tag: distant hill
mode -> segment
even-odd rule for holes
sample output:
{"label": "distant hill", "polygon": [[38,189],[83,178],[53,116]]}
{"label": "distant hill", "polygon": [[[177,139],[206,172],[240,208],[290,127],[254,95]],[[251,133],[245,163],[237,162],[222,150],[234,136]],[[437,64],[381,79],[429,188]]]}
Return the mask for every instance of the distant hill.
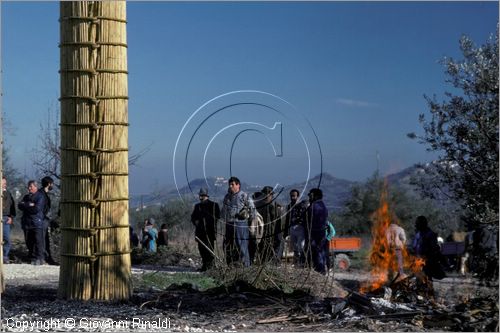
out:
{"label": "distant hill", "polygon": [[[341,210],[345,202],[351,197],[351,190],[354,185],[362,184],[362,182],[351,181],[335,177],[326,172],[321,175],[316,175],[307,182],[307,186],[304,191],[305,181],[287,185],[275,190],[280,194],[278,200],[283,203],[288,202],[288,194],[291,189],[297,189],[303,193],[302,199],[307,199],[307,193],[312,187],[316,187],[319,182],[324,194],[324,200],[329,210],[336,211]],[[140,207],[141,202],[147,206],[160,204],[170,200],[179,198],[179,193],[183,196],[196,200],[198,190],[202,187],[208,187],[210,196],[212,200],[221,202],[227,191],[227,179],[220,177],[209,177],[206,179],[195,179],[190,182],[190,186],[184,186],[178,190],[173,186],[165,187],[151,194],[140,196],[132,196],[130,202],[130,207]],[[392,174],[390,174],[385,177],[390,185],[397,185],[411,192],[416,190],[415,186],[411,184],[411,180],[425,171],[421,166],[414,165]],[[253,184],[242,183],[242,189],[250,194],[260,190],[261,186],[251,185]]]}
{"label": "distant hill", "polygon": [[[339,213],[344,207],[346,202],[351,198],[352,188],[357,185],[362,185],[364,181],[356,182],[335,177],[326,172],[321,175],[317,175],[309,180],[306,185],[305,181],[282,186],[282,187],[275,189],[278,195],[277,201],[283,204],[289,203],[289,191],[295,188],[302,192],[302,200],[306,200],[308,191],[313,187],[317,187],[319,183],[324,195],[324,202],[331,213]],[[220,177],[208,177],[207,180],[203,179],[195,179],[190,182],[190,186],[184,186],[178,190],[173,186],[166,186],[147,195],[137,196],[132,196],[130,200],[130,207],[138,209],[142,203],[145,207],[150,206],[163,204],[171,200],[176,200],[180,198],[179,193],[186,198],[188,202],[196,202],[199,189],[208,185],[211,200],[221,203],[225,194],[227,193],[227,179]],[[432,166],[432,162],[423,166],[417,165],[412,166],[395,173],[384,176],[390,185],[397,186],[406,191],[406,193],[415,195],[416,199],[420,197],[417,186],[413,185],[412,181],[425,175],[424,167]],[[449,200],[434,199],[435,203],[450,211],[456,210],[457,203]],[[242,183],[242,189],[246,192],[250,194],[261,190],[261,186],[252,184]]]}
{"label": "distant hill", "polygon": [[419,173],[423,172],[423,169],[420,167],[415,165],[410,167],[409,167],[402,170],[396,173],[391,174],[386,176],[386,180],[387,179],[389,184],[405,186],[405,185],[409,185],[412,178],[414,177]]}
{"label": "distant hill", "polygon": [[[201,187],[208,187],[211,200],[217,201],[221,202],[227,191],[227,179],[220,177],[209,177],[206,179],[195,179],[190,182],[188,186],[184,186],[178,190],[174,187],[166,187],[148,195],[136,196],[132,196],[130,200],[130,207],[136,208],[141,206],[141,201],[144,206],[158,205],[167,201],[179,198],[179,193],[184,197],[196,199],[196,194]],[[324,199],[328,208],[335,210],[340,209],[345,201],[350,197],[351,188],[356,182],[342,179],[334,177],[327,173],[323,173],[321,179],[321,187],[324,193]],[[290,190],[294,188],[302,191],[305,185],[305,180],[304,182],[287,185],[277,190],[280,194],[278,200],[283,203],[288,202],[289,198],[288,194]],[[307,199],[306,193],[313,187],[316,187],[320,179],[320,174],[310,179],[302,199]],[[244,183],[242,183],[242,189],[250,194],[260,190],[262,187]]]}
{"label": "distant hill", "polygon": [[[351,187],[359,182],[351,181],[334,177],[328,173],[322,173],[321,177],[318,175],[310,179],[305,190],[302,197],[303,199],[307,199],[307,193],[311,188],[316,187],[319,183],[323,193],[324,201],[328,209],[336,211],[340,210],[344,205],[344,204],[351,196]],[[288,198],[288,192],[294,188],[300,191],[304,188],[306,181],[286,186],[285,187],[286,198]]]}

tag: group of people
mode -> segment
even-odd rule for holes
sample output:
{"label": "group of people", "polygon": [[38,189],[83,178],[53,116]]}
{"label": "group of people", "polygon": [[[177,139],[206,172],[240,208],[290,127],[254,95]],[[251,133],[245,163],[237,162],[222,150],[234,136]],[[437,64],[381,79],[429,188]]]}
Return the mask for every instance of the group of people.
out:
{"label": "group of people", "polygon": [[200,202],[195,205],[191,216],[191,220],[195,227],[195,235],[202,261],[201,272],[213,266],[215,258],[214,252],[216,238],[217,222],[220,218],[225,224],[225,230],[223,244],[227,265],[237,264],[247,267],[253,264],[280,263],[285,244],[284,239],[290,235],[294,253],[294,264],[299,265],[308,264],[320,273],[326,274],[328,259],[327,221],[328,211],[323,201],[323,192],[318,188],[311,189],[308,194],[308,201],[299,201],[300,193],[297,189],[290,190],[290,202],[285,208],[276,201],[272,187],[266,185],[262,190],[249,195],[241,189],[241,181],[236,177],[231,177],[228,181],[228,191],[223,200],[221,210],[218,203],[211,201],[207,189],[203,188],[199,190],[199,198]]}
{"label": "group of people", "polygon": [[[436,233],[430,229],[426,216],[418,216],[415,221],[415,236],[411,246],[411,250],[416,256],[424,259],[423,273],[429,280],[436,279],[441,279],[445,277],[445,273],[443,267],[442,257],[438,241],[438,237]],[[407,277],[404,271],[404,264],[403,251],[407,241],[405,231],[397,222],[394,218],[386,230],[387,244],[395,259],[397,264],[397,279],[403,279]]]}
{"label": "group of people", "polygon": [[[40,190],[36,181],[31,179],[28,183],[28,192],[21,200],[17,206],[22,212],[21,226],[24,233],[25,241],[30,259],[32,264],[37,265],[41,265],[45,263],[52,264],[56,264],[52,257],[50,249],[49,227],[52,220],[50,214],[51,204],[51,200],[48,194],[53,188],[53,179],[48,176],[41,179],[41,186]],[[2,219],[3,227],[3,262],[8,265],[9,261],[9,254],[11,246],[10,237],[10,230],[13,225],[13,220],[16,215],[16,206],[12,195],[7,188],[7,181],[4,176],[2,179],[2,191],[3,215]]]}
{"label": "group of people", "polygon": [[144,220],[143,226],[138,235],[130,225],[129,229],[130,233],[130,241],[131,247],[139,247],[139,244],[146,252],[157,252],[157,248],[160,246],[168,246],[168,229],[166,224],[162,224],[162,225],[159,231],[156,229],[155,222],[154,218],[148,218]]}
{"label": "group of people", "polygon": [[[190,218],[195,227],[195,236],[202,261],[201,272],[214,266],[217,222],[220,218],[226,224],[223,244],[227,265],[238,264],[248,267],[253,264],[280,263],[285,244],[284,239],[289,237],[293,253],[293,264],[297,266],[308,266],[325,275],[329,267],[329,232],[328,211],[323,201],[323,192],[318,188],[314,188],[309,191],[307,200],[299,201],[300,192],[294,188],[289,192],[290,202],[285,208],[277,202],[271,186],[266,186],[251,195],[241,190],[240,180],[236,177],[231,177],[228,181],[228,191],[223,200],[221,211],[218,203],[211,201],[207,189],[203,188],[198,192],[200,202],[195,205]],[[21,224],[32,265],[41,265],[45,263],[56,264],[51,255],[48,229],[52,220],[50,215],[51,201],[48,194],[53,188],[53,179],[47,176],[42,179],[40,190],[36,181],[32,180],[28,181],[28,192],[17,205],[23,214]],[[416,233],[411,248],[414,254],[425,259],[423,271],[428,278],[442,279],[445,275],[442,266],[437,234],[430,229],[425,216],[418,216],[415,222]],[[166,223],[162,225],[160,231],[155,228],[154,218],[148,218],[137,235],[130,226],[130,235],[131,245],[136,247],[140,244],[145,251],[156,252],[158,246],[168,246],[168,231]],[[9,263],[9,254],[11,246],[10,233],[16,213],[16,205],[12,195],[7,188],[7,179],[2,177],[2,187],[3,263]],[[394,220],[386,230],[387,244],[395,259],[399,278],[407,277],[404,271],[403,252],[407,240],[404,229]]]}

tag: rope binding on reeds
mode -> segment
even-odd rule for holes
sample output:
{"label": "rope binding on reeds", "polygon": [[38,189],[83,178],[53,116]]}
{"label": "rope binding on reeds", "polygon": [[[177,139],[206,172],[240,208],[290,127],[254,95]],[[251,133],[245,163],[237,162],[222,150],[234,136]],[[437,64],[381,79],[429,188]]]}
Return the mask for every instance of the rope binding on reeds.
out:
{"label": "rope binding on reeds", "polygon": [[88,21],[92,22],[94,24],[99,24],[101,20],[102,21],[111,21],[123,23],[127,23],[127,20],[116,18],[104,16],[87,17],[75,16],[64,16],[66,17],[62,17],[59,19],[59,23],[65,20],[71,20]]}

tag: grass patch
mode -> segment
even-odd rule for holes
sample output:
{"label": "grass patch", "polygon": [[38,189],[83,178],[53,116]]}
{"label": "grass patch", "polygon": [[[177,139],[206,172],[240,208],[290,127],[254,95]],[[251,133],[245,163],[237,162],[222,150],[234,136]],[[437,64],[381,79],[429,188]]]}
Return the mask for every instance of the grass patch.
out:
{"label": "grass patch", "polygon": [[235,266],[231,267],[222,267],[218,269],[214,269],[207,272],[208,275],[212,277],[222,285],[226,286],[230,286],[234,284],[243,282],[260,290],[265,290],[274,289],[279,290],[286,294],[292,294],[297,288],[297,283],[296,274],[307,274],[307,270],[294,270],[284,265],[279,267],[269,263],[262,265],[255,265],[248,267],[239,267]]}
{"label": "grass patch", "polygon": [[146,273],[139,275],[134,275],[133,278],[134,287],[139,289],[146,288],[151,288],[164,289],[174,284],[180,285],[186,283],[191,284],[196,289],[201,290],[205,290],[216,287],[219,285],[214,279],[203,274],[185,273],[186,272],[176,273],[155,272],[151,273]]}

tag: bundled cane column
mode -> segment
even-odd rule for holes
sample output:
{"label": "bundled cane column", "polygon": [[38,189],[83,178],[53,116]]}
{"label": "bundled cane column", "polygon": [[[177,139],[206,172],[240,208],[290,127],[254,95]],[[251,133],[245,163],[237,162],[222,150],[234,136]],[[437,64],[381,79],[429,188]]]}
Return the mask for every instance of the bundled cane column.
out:
{"label": "bundled cane column", "polygon": [[126,1],[62,1],[60,6],[61,148],[61,219],[62,223],[61,266],[59,285],[59,295],[64,298],[85,300],[89,299],[108,300],[128,299],[131,294],[131,273],[128,210],[128,104],[126,26]]}

